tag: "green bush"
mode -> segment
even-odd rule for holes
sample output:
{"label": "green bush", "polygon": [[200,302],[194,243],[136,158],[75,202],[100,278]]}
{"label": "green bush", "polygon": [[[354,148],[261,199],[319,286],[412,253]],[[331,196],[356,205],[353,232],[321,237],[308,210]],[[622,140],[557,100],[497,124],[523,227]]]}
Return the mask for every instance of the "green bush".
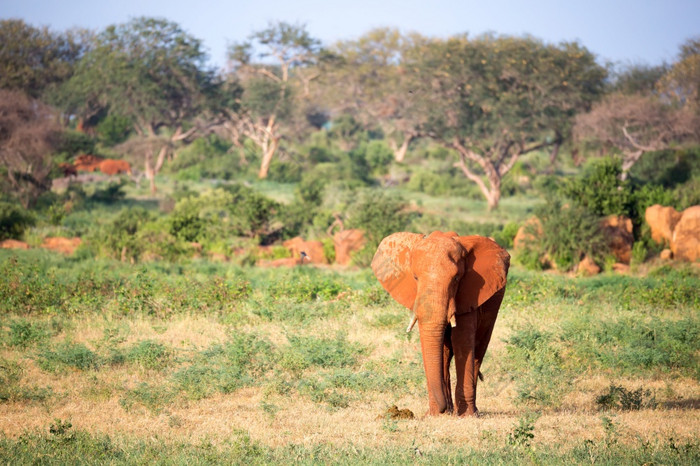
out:
{"label": "green bush", "polygon": [[333,367],[345,367],[354,366],[357,362],[358,357],[368,350],[359,343],[348,342],[345,334],[339,333],[333,338],[323,338],[288,335],[289,347],[279,349],[283,353],[281,364],[284,369],[301,370],[311,366],[317,366],[326,368]]}
{"label": "green bush", "polygon": [[535,214],[543,231],[539,232],[537,224],[531,224],[526,227],[526,232],[531,238],[517,254],[516,259],[523,265],[529,268],[539,268],[538,264],[544,264],[547,259],[553,261],[557,268],[564,271],[571,270],[586,254],[600,264],[608,252],[608,247],[601,229],[599,218],[586,209],[579,206],[563,206],[560,200],[551,200],[535,210]]}
{"label": "green bush", "polygon": [[41,323],[30,321],[32,320],[18,319],[9,323],[9,333],[5,341],[8,345],[22,348],[35,345],[40,342],[48,339],[51,335],[49,328]]}
{"label": "green bush", "polygon": [[408,212],[408,205],[404,199],[399,196],[387,194],[383,191],[362,191],[349,206],[347,226],[351,228],[358,228],[364,230],[371,247],[375,248],[383,238],[395,232],[405,231],[415,214]]}
{"label": "green bush", "polygon": [[96,128],[98,136],[101,142],[107,146],[113,146],[127,140],[132,128],[132,123],[129,118],[117,115],[110,114],[99,122]]}
{"label": "green bush", "polygon": [[37,355],[37,362],[40,368],[49,372],[59,372],[68,368],[74,368],[84,371],[97,369],[100,364],[100,359],[98,355],[89,349],[83,344],[76,344],[69,342],[65,342],[50,348],[44,349]]}
{"label": "green bush", "polygon": [[125,360],[130,363],[137,365],[143,369],[152,370],[160,370],[167,366],[172,359],[173,355],[172,351],[163,344],[150,340],[143,340],[132,346],[125,354]]}
{"label": "green bush", "polygon": [[236,236],[242,236],[253,237],[270,233],[270,223],[278,208],[277,203],[247,187],[236,184],[219,188],[206,192],[199,196],[190,196],[178,201],[169,217],[169,230],[172,235],[186,241],[211,242]]}
{"label": "green bush", "polygon": [[91,239],[91,243],[96,244],[98,248],[103,251],[109,257],[120,259],[130,259],[137,262],[145,249],[146,245],[139,241],[137,234],[152,220],[152,215],[142,207],[123,208],[120,212],[112,221],[103,226]]}
{"label": "green bush", "polygon": [[644,390],[641,386],[636,390],[629,390],[620,385],[611,384],[608,389],[607,393],[602,394],[596,398],[596,403],[599,408],[607,410],[612,409],[619,409],[624,411],[637,410],[644,408],[656,408],[656,403],[655,396],[653,396],[651,390]]}
{"label": "green bush", "polygon": [[629,171],[630,178],[638,185],[657,185],[670,190],[689,181],[690,179],[700,177],[700,146],[689,149],[669,149],[658,151],[645,152]]}
{"label": "green bush", "polygon": [[392,162],[394,158],[393,152],[383,140],[370,140],[366,146],[365,151],[365,158],[369,166],[373,173],[381,175],[386,174],[389,166]]}
{"label": "green bush", "polygon": [[586,167],[582,175],[569,181],[563,188],[563,193],[577,204],[597,216],[616,215],[624,215],[635,220],[637,216],[635,211],[631,185],[629,181],[620,181],[622,170],[620,160],[613,158],[607,157],[594,161]]}
{"label": "green bush", "polygon": [[0,201],[0,241],[7,239],[19,239],[29,227],[34,225],[35,221],[30,212],[25,210],[16,204],[8,202]]}

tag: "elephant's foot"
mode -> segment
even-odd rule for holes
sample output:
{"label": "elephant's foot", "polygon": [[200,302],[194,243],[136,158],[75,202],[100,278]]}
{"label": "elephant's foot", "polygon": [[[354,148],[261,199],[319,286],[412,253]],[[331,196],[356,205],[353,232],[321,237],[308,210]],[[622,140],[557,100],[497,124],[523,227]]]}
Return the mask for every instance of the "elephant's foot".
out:
{"label": "elephant's foot", "polygon": [[457,414],[460,417],[479,417],[479,412],[478,408],[474,405],[470,405],[466,404],[468,405],[463,405],[458,407]]}

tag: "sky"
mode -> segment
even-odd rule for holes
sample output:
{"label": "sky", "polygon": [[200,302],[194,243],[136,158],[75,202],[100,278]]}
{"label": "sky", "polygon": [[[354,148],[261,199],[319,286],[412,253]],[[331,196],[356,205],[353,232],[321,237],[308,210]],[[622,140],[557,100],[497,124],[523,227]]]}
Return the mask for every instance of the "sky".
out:
{"label": "sky", "polygon": [[115,1],[93,0],[0,0],[0,19],[19,18],[34,26],[48,26],[56,32],[75,27],[84,27],[99,31],[108,25],[122,23],[139,16],[161,17],[177,23],[190,34],[202,40],[213,65],[220,68],[226,65],[226,49],[229,44],[245,40],[251,33],[266,28],[271,22],[284,21],[295,24],[304,24],[311,35],[327,46],[339,40],[355,39],[376,27],[397,27],[403,32],[417,32],[427,36],[442,37],[465,33],[474,36],[487,32],[519,36],[528,34],[547,42],[578,41],[596,55],[600,64],[612,63],[621,67],[634,64],[657,65],[675,61],[681,44],[690,38],[700,37],[700,0],[460,0],[257,0],[253,1],[177,0],[121,0]]}

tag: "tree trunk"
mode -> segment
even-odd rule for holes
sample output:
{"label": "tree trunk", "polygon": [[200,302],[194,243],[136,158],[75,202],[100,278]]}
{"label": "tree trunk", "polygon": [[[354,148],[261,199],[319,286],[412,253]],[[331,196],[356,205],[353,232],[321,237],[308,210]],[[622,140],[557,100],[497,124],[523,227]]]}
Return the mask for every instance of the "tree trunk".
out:
{"label": "tree trunk", "polygon": [[632,167],[640,158],[644,154],[644,150],[636,150],[638,151],[624,153],[624,157],[621,164],[622,172],[620,178],[621,181],[625,181],[629,175],[629,171]]}
{"label": "tree trunk", "polygon": [[399,163],[403,162],[408,148],[410,143],[416,136],[412,134],[407,134],[409,135],[405,135],[402,143],[400,147],[396,147],[395,142],[393,145],[395,161]]}
{"label": "tree trunk", "polygon": [[270,165],[276,151],[279,145],[279,138],[272,138],[263,150],[263,156],[258,176],[260,179],[264,179],[267,177]]}

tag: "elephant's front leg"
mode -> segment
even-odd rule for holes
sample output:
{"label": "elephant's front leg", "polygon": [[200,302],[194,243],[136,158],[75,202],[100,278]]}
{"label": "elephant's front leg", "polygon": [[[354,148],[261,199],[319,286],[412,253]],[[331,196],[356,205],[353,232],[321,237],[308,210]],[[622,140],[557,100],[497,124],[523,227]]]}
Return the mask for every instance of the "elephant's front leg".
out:
{"label": "elephant's front leg", "polygon": [[455,394],[455,398],[458,415],[477,415],[478,411],[475,404],[476,394],[475,351],[475,337],[477,326],[477,312],[474,311],[456,316],[456,327],[451,329],[452,335],[452,346],[454,351],[457,379]]}
{"label": "elephant's front leg", "polygon": [[454,355],[451,336],[451,326],[446,326],[443,348],[443,390],[445,397],[447,407],[445,412],[452,414],[454,411],[451,389],[450,364]]}

